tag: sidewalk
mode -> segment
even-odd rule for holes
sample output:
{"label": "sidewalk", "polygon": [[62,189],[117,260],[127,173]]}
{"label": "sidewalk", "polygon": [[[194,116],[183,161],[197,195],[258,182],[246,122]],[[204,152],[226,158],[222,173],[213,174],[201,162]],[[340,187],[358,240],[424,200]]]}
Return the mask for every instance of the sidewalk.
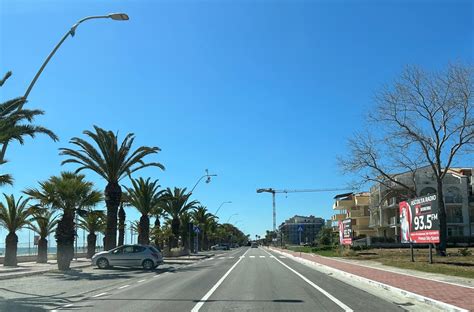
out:
{"label": "sidewalk", "polygon": [[304,259],[313,263],[322,265],[373,281],[408,292],[431,299],[449,304],[463,309],[474,310],[474,287],[461,284],[456,284],[439,280],[435,280],[429,277],[414,276],[408,273],[403,274],[380,268],[371,267],[354,262],[326,257],[311,254],[295,252],[276,248],[271,248],[282,253],[288,254],[294,257]]}
{"label": "sidewalk", "polygon": [[[18,263],[18,266],[14,267],[6,267],[2,265],[0,267],[0,280],[23,277],[28,276],[46,273],[46,272],[51,271],[57,270],[57,260],[48,260],[48,263],[24,262]],[[87,267],[91,265],[90,259],[83,258],[79,258],[71,262],[71,268],[78,268]]]}

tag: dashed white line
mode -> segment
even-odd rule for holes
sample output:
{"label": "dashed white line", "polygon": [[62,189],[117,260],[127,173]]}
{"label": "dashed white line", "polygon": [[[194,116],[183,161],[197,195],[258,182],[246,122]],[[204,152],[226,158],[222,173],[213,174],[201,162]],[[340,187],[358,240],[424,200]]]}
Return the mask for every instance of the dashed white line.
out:
{"label": "dashed white line", "polygon": [[131,285],[124,285],[120,287],[117,288],[119,289],[123,289],[128,287]]}
{"label": "dashed white line", "polygon": [[230,256],[226,258],[230,259],[233,259],[235,257],[232,256]]}
{"label": "dashed white line", "polygon": [[64,305],[63,307],[65,308],[73,306],[72,302],[71,304]]}
{"label": "dashed white line", "polygon": [[105,291],[104,293],[100,293],[93,296],[92,297],[94,298],[102,296],[107,294]]}
{"label": "dashed white line", "polygon": [[258,256],[261,258],[265,258],[265,256]]}
{"label": "dashed white line", "polygon": [[137,283],[141,283],[145,281],[146,281],[146,279],[142,279],[142,280],[137,281]]}
{"label": "dashed white line", "polygon": [[255,258],[255,256],[248,256],[251,258]]}
{"label": "dashed white line", "polygon": [[[198,312],[205,302],[215,291],[222,283],[225,279],[231,272],[239,263],[242,259],[243,258],[239,258],[234,264],[219,280],[199,301],[193,308],[190,312]],[[244,255],[251,249],[247,249],[247,251],[242,255],[246,256]]]}
{"label": "dashed white line", "polygon": [[210,258],[208,259],[211,260],[215,259],[216,258],[212,257]]}
{"label": "dashed white line", "polygon": [[283,259],[287,258],[284,256],[279,256],[279,258]]}

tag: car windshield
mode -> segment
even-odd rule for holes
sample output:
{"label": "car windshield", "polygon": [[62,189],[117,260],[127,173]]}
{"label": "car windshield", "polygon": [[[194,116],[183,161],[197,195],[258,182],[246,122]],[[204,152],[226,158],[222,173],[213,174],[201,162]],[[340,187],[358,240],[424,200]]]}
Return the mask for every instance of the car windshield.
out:
{"label": "car windshield", "polygon": [[474,311],[474,0],[123,0],[119,1],[67,0],[0,0],[0,311],[312,311]]}

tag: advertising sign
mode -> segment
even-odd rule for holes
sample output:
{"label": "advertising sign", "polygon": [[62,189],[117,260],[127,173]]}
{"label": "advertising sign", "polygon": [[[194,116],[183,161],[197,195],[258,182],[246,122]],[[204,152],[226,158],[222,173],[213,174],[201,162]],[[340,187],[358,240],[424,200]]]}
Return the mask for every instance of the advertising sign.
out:
{"label": "advertising sign", "polygon": [[352,243],[352,224],[351,219],[345,219],[341,221],[339,221],[339,230],[340,244],[343,245],[351,245]]}
{"label": "advertising sign", "polygon": [[399,204],[401,235],[401,243],[424,243],[428,244],[433,243],[439,243],[439,222],[438,217],[437,194],[430,195],[421,197],[402,202]]}

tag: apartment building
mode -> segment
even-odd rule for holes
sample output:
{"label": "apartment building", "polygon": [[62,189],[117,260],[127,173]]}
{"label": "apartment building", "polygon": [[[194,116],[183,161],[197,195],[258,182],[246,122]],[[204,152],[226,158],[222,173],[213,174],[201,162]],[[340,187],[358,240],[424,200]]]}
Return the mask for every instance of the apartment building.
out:
{"label": "apartment building", "polygon": [[321,228],[325,226],[325,221],[323,218],[312,216],[300,216],[296,215],[288,219],[279,226],[279,239],[282,239],[284,244],[300,244],[300,231],[297,229],[301,228],[301,243],[307,243],[311,244],[315,239]]}
{"label": "apartment building", "polygon": [[[453,168],[445,175],[443,188],[447,217],[447,223],[448,237],[472,236],[474,227],[474,183],[473,176],[474,168]],[[370,190],[370,195],[369,208],[370,212],[369,227],[373,229],[378,237],[382,237],[399,242],[400,225],[399,221],[399,202],[410,198],[407,191],[393,182],[387,186],[380,183],[372,186]],[[396,180],[416,190],[417,197],[435,193],[437,188],[435,178],[430,167],[419,168],[416,172],[407,172],[396,175]]]}
{"label": "apartment building", "polygon": [[352,221],[352,229],[353,237],[356,238],[370,237],[375,236],[376,232],[373,228],[369,227],[370,213],[369,208],[370,196],[370,192],[363,192],[359,193],[347,193],[336,195],[334,198],[335,201],[333,205],[334,214],[331,219],[332,225],[334,231],[339,231],[338,226],[338,222],[344,219],[350,218]]}

